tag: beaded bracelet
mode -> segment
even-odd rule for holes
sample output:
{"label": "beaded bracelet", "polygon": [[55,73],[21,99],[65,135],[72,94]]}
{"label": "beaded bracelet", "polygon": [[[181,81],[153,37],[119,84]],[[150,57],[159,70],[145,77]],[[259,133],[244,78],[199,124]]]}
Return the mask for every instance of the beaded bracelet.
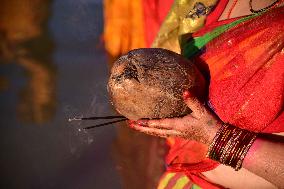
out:
{"label": "beaded bracelet", "polygon": [[257,134],[253,132],[235,127],[227,124],[224,124],[218,131],[215,136],[208,150],[207,157],[208,157],[221,163],[232,167],[237,171],[242,167],[242,163],[248,151],[255,140],[257,136]]}

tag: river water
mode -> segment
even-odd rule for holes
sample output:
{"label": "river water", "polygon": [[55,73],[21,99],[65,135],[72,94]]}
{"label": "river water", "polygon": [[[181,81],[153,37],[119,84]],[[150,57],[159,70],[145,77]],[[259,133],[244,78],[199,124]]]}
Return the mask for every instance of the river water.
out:
{"label": "river water", "polygon": [[[109,102],[106,87],[107,79],[109,70],[102,40],[103,24],[103,2],[94,0],[59,0],[55,1],[45,0],[36,0],[32,1],[24,0],[4,0],[0,8],[0,129],[1,137],[0,142],[1,150],[0,159],[1,179],[0,186],[5,189],[16,188],[66,188],[71,189],[118,188],[153,188],[156,184],[161,171],[156,170],[156,150],[161,144],[157,139],[132,132],[128,128],[117,129],[118,125],[109,126],[88,131],[78,132],[78,128],[95,124],[92,122],[79,122],[71,123],[67,121],[69,117],[78,116],[102,116],[115,114]],[[134,138],[139,142],[132,147],[127,141]],[[162,160],[157,160],[161,164]]]}

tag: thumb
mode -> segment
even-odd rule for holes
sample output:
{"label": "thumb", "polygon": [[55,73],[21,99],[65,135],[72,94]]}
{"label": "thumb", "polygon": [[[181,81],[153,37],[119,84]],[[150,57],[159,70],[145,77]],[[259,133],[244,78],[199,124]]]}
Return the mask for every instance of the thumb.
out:
{"label": "thumb", "polygon": [[194,96],[191,92],[187,91],[186,91],[183,93],[183,97],[184,101],[187,105],[192,111],[191,115],[196,118],[199,119],[204,116],[204,115],[206,112],[206,110],[203,104],[199,101],[197,97]]}

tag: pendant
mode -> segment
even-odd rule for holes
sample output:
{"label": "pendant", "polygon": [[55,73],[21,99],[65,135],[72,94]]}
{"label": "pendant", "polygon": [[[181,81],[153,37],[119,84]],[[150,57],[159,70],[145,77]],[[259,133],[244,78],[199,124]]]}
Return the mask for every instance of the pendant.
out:
{"label": "pendant", "polygon": [[213,7],[214,6],[210,6],[206,7],[203,3],[199,2],[198,2],[196,3],[195,3],[194,7],[186,16],[186,18],[190,18],[193,19],[198,18],[202,15],[205,16],[203,15],[208,15],[211,11]]}

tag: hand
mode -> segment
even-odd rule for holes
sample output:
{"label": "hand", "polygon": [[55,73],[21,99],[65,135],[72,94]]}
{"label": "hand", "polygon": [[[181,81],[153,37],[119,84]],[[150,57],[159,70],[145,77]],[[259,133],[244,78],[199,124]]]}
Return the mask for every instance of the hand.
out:
{"label": "hand", "polygon": [[221,125],[222,125],[221,121],[212,113],[195,97],[191,95],[189,91],[183,93],[184,100],[187,105],[192,111],[192,113],[181,118],[171,118],[152,120],[147,120],[129,121],[129,126],[141,132],[152,135],[162,137],[180,137],[185,139],[194,140],[205,144],[209,146]]}

